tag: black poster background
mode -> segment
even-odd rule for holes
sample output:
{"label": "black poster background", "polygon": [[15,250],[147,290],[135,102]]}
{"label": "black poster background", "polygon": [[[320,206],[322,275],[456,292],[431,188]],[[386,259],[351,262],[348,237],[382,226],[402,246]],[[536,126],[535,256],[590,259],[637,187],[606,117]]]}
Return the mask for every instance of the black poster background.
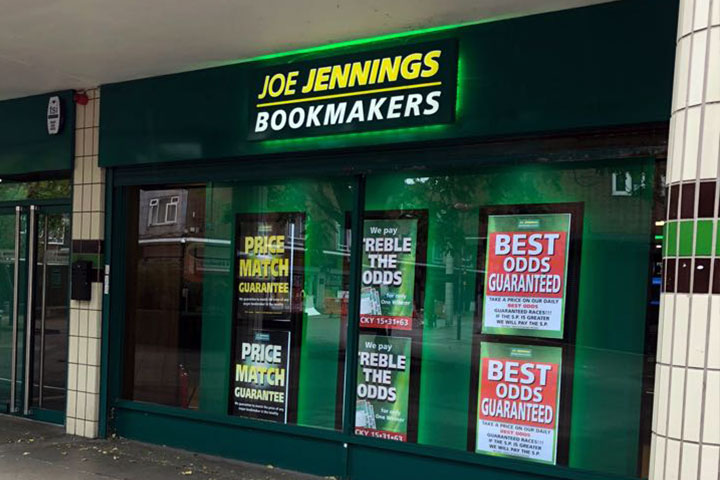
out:
{"label": "black poster background", "polygon": [[[289,331],[277,330],[257,330],[250,332],[241,332],[237,338],[236,364],[247,368],[264,369],[262,368],[276,369],[271,376],[261,376],[255,377],[262,380],[257,382],[238,380],[235,371],[233,377],[233,414],[251,418],[274,421],[283,423],[287,423],[290,356],[290,345],[291,335]],[[243,349],[254,345],[263,348],[267,346],[278,346],[280,353],[278,362],[269,362],[255,361],[248,355],[242,358]],[[257,399],[250,399],[247,394],[235,395],[236,388],[246,392],[249,390],[266,391],[283,394],[284,401],[278,401]],[[282,385],[278,385],[281,373],[283,371],[285,380]],[[276,385],[270,385],[272,381]]]}
{"label": "black poster background", "polygon": [[[236,215],[234,273],[234,301],[233,350],[230,381],[229,410],[230,414],[260,418],[282,422],[295,423],[297,415],[297,396],[299,376],[303,305],[305,233],[305,214],[301,212],[278,212],[262,214],[240,214]],[[248,411],[237,411],[235,404],[235,367],[241,360],[241,347],[243,342],[252,337],[260,330],[266,332],[278,332],[289,335],[290,341],[288,356],[287,387],[287,418],[277,417],[269,418],[250,415]],[[286,259],[289,264],[289,274],[283,277],[240,275],[240,261],[249,258],[250,253],[245,251],[247,237],[260,236],[265,237],[284,235],[284,252],[274,254],[267,254],[266,258]],[[238,290],[242,284],[267,283],[270,282],[288,282],[288,293],[242,293]]]}

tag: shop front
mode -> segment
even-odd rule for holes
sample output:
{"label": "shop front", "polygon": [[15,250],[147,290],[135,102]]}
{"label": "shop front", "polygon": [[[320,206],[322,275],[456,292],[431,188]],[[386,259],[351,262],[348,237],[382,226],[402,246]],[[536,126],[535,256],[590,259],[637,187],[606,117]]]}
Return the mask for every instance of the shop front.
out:
{"label": "shop front", "polygon": [[102,86],[99,164],[107,169],[106,267],[101,432],[322,475],[359,479],[422,478],[636,478],[647,477],[665,210],[664,178],[672,81],[676,9],[672,2],[628,1],[523,18],[442,28],[279,55],[199,71]]}
{"label": "shop front", "polygon": [[70,299],[71,225],[74,108],[71,91],[0,102],[0,260],[0,412],[63,424],[66,412]]}

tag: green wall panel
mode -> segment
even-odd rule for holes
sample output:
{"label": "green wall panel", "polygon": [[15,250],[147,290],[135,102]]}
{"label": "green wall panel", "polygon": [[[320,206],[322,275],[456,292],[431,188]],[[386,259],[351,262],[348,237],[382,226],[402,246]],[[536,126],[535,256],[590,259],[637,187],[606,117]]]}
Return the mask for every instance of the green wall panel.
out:
{"label": "green wall panel", "polygon": [[686,221],[680,221],[678,229],[678,256],[693,256],[693,245],[694,223],[691,219]]}
{"label": "green wall panel", "polygon": [[[4,176],[32,174],[34,173],[71,170],[73,163],[75,114],[75,106],[71,90],[4,101],[0,101],[0,178]],[[47,130],[47,113],[48,99],[54,95],[59,95],[63,107],[64,123],[61,131],[55,135],[48,135]]]}
{"label": "green wall panel", "polygon": [[697,220],[696,245],[695,254],[699,256],[710,256],[712,250],[713,220]]}
{"label": "green wall panel", "polygon": [[259,429],[248,429],[232,425],[159,414],[119,408],[117,412],[116,422],[118,435],[142,441],[237,459],[260,464],[269,465],[325,476],[340,476],[344,470],[344,449],[342,443],[317,438],[289,435],[284,433]]}
{"label": "green wall panel", "polygon": [[[100,163],[103,167],[289,152],[437,140],[455,140],[651,122],[666,122],[669,118],[674,60],[677,2],[672,0],[625,0],[596,6],[424,33],[420,35],[384,39],[374,44],[350,45],[332,50],[326,49],[180,74],[102,86]],[[457,116],[455,124],[376,132],[300,139],[251,142],[246,140],[248,129],[248,89],[254,71],[258,68],[402,44],[454,37],[459,41],[459,76]]]}
{"label": "green wall panel", "polygon": [[665,254],[666,256],[673,257],[677,255],[678,224],[678,222],[667,222],[665,226],[665,244],[664,242]]}

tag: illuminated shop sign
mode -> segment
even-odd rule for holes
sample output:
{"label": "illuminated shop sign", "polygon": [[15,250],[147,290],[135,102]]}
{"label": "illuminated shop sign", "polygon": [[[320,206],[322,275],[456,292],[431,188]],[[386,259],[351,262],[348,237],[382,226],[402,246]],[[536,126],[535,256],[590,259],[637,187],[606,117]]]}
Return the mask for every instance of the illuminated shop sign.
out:
{"label": "illuminated shop sign", "polygon": [[311,136],[421,126],[453,122],[456,100],[458,55],[456,40],[444,40],[302,62],[292,63],[278,68],[258,70],[250,99],[249,140],[262,140]]}

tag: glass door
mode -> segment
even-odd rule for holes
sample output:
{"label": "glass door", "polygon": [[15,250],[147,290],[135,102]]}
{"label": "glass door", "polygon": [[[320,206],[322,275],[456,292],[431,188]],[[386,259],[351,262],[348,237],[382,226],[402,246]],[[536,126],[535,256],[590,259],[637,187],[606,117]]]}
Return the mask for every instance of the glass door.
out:
{"label": "glass door", "polygon": [[[31,371],[32,385],[29,401],[31,412],[37,416],[42,411],[59,412],[64,415],[66,403],[68,338],[69,330],[70,254],[71,249],[70,214],[66,212],[46,209],[38,210],[35,221],[34,256],[35,271],[29,273],[29,281],[33,286],[29,300],[34,307],[31,318],[33,335],[31,339],[32,349]],[[50,419],[46,414],[44,419]]]}
{"label": "glass door", "polygon": [[49,421],[63,422],[66,402],[68,333],[69,329],[70,244],[70,213],[66,207],[41,207],[30,205],[16,207],[13,213],[0,209],[0,410]]}
{"label": "glass door", "polygon": [[22,306],[25,302],[24,275],[26,268],[27,213],[20,206],[13,209],[0,209],[0,412],[13,413],[18,410],[19,402],[18,392],[22,391],[22,369],[19,360],[24,356],[24,333],[25,315]]}

